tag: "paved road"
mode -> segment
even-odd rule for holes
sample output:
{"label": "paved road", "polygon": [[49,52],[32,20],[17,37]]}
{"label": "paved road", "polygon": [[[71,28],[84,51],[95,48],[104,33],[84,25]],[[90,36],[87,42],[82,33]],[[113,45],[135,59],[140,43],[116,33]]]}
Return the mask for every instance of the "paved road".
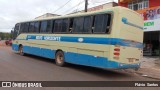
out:
{"label": "paved road", "polygon": [[98,81],[121,80],[127,80],[131,81],[140,80],[153,80],[151,79],[145,78],[140,76],[133,73],[127,73],[123,71],[113,71],[105,70],[89,67],[75,65],[69,64],[65,67],[60,67],[56,66],[54,60],[52,60],[35,56],[29,55],[25,56],[21,56],[15,52],[11,50],[11,48],[12,47],[3,45],[1,46],[0,47],[0,73],[1,75],[0,80],[42,80],[57,81],[55,80],[61,81],[65,81],[63,80],[70,81],[93,81]]}
{"label": "paved road", "polygon": [[132,73],[121,71],[117,71],[105,70],[89,67],[75,65],[69,64],[65,67],[62,67],[56,66],[54,60],[38,57],[30,55],[25,56],[21,56],[15,52],[12,51],[10,46],[1,45],[3,44],[1,42],[0,44],[0,81],[6,80],[13,81],[11,80],[20,81],[31,81],[29,80],[36,81],[141,81],[139,80],[143,81],[147,80],[149,81],[153,80],[152,81],[155,79],[151,79],[143,77],[142,77],[134,73]]}

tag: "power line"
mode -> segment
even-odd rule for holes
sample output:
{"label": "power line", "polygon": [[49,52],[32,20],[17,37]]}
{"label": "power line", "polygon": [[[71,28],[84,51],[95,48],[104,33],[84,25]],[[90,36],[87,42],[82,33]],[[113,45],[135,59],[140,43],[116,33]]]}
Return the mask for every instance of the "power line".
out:
{"label": "power line", "polygon": [[65,13],[70,11],[81,4],[85,2],[83,1],[79,3],[66,11]]}
{"label": "power line", "polygon": [[68,1],[63,5],[54,11],[53,13],[57,12],[59,10],[65,6],[71,1],[73,0],[70,0]]}
{"label": "power line", "polygon": [[78,11],[80,4],[81,0],[80,1],[78,5],[77,8]]}

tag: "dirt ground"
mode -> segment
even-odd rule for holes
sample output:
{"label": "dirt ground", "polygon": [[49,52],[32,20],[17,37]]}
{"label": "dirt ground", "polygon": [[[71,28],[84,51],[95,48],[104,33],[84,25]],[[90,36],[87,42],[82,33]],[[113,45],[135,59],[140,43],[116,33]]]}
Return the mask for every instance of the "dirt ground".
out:
{"label": "dirt ground", "polygon": [[147,56],[143,57],[141,63],[141,67],[136,73],[141,75],[142,76],[152,78],[159,80],[160,80],[160,57],[156,57]]}

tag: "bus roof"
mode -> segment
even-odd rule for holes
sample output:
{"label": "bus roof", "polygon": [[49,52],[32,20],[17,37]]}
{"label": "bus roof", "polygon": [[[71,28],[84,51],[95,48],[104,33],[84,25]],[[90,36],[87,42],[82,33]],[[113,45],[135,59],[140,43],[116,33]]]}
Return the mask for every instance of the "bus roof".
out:
{"label": "bus roof", "polygon": [[91,15],[103,13],[108,12],[113,12],[117,10],[119,11],[121,9],[125,10],[130,11],[133,13],[139,14],[138,13],[134,11],[124,7],[118,6],[115,7],[109,8],[96,11],[88,12],[79,13],[67,15],[59,16],[45,18],[41,19],[36,19],[27,21],[19,22],[21,23],[30,22],[41,21],[46,20],[57,19],[66,18],[77,17]]}

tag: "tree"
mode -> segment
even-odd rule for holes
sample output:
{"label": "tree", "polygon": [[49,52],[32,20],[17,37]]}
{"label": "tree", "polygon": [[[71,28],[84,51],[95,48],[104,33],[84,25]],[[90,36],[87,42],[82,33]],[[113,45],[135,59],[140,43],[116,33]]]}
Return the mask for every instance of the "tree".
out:
{"label": "tree", "polygon": [[10,34],[12,33],[4,33],[0,32],[0,37],[3,41],[5,39],[10,39],[12,35]]}

